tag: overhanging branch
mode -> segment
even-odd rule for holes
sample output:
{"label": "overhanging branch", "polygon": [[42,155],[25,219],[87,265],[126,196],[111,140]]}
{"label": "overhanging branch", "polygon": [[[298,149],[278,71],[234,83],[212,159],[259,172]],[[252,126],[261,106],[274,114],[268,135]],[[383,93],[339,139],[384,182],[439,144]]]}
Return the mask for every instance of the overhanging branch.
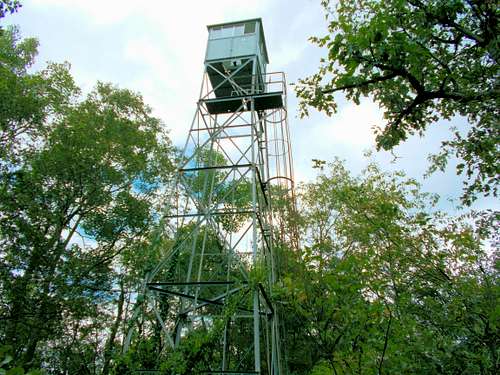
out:
{"label": "overhanging branch", "polygon": [[365,87],[371,84],[382,82],[392,79],[398,76],[397,75],[397,74],[393,72],[388,74],[384,76],[378,77],[358,83],[341,86],[335,88],[323,90],[322,91],[323,94],[329,94],[335,92],[342,91],[354,88],[358,88]]}

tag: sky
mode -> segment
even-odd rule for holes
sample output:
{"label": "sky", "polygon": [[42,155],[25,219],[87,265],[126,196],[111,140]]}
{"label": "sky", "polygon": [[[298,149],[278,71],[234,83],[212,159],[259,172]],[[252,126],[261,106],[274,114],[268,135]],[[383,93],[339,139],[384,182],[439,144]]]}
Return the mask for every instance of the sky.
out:
{"label": "sky", "polygon": [[[98,80],[115,84],[141,93],[146,103],[152,107],[154,115],[162,119],[175,145],[182,146],[187,136],[195,110],[203,73],[203,63],[208,35],[206,25],[260,17],[263,21],[270,62],[267,72],[284,71],[289,84],[315,72],[325,51],[307,41],[310,36],[326,35],[326,20],[319,0],[204,0],[184,0],[180,1],[160,0],[139,1],[125,0],[21,0],[23,6],[17,14],[7,16],[2,23],[19,25],[23,37],[37,37],[40,43],[38,59],[34,69],[43,67],[47,61],[71,63],[71,71],[78,85],[88,92]],[[373,127],[384,124],[381,109],[367,97],[358,106],[339,97],[339,112],[330,117],[312,110],[308,118],[300,119],[298,115],[298,102],[292,88],[288,87],[288,109],[296,182],[312,181],[316,173],[312,168],[312,159],[331,160],[335,157],[343,158],[353,174],[358,174],[369,163],[364,154],[375,147]],[[461,128],[468,126],[463,119],[457,118],[451,122],[441,121],[430,126],[424,137],[414,136],[393,151],[397,159],[389,152],[375,152],[371,158],[387,170],[404,170],[408,175],[422,182],[423,190],[439,194],[442,198],[439,207],[455,214],[462,187],[462,179],[454,174],[453,162],[445,173],[436,173],[429,178],[422,179],[429,164],[427,155],[438,151],[441,141],[450,135],[449,129],[452,124]],[[499,207],[498,201],[491,199],[479,199],[473,208]]]}

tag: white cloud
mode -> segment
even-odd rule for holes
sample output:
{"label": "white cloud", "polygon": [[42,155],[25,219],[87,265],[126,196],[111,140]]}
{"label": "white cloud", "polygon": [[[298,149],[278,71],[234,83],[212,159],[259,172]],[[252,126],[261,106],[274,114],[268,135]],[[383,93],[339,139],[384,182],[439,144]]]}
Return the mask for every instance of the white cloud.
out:
{"label": "white cloud", "polygon": [[[68,56],[68,60],[72,61],[77,81],[83,86],[93,86],[96,79],[112,80],[117,84],[140,92],[148,104],[154,108],[154,114],[165,121],[175,144],[183,145],[194,114],[203,72],[203,61],[207,38],[206,25],[248,18],[263,17],[264,25],[273,70],[290,70],[300,68],[294,75],[304,74],[304,61],[315,66],[316,61],[305,55],[308,47],[307,37],[314,34],[321,34],[324,27],[321,7],[317,4],[257,0],[247,1],[222,0],[212,1],[153,1],[141,2],[125,0],[33,0],[26,7],[43,9],[46,14],[67,14],[70,19],[80,23],[77,28],[92,31],[92,35],[87,33],[88,40],[76,40],[88,51],[86,55],[96,54],[94,60],[78,60],[81,56]],[[307,160],[307,164],[299,163],[296,170],[299,175],[307,175],[311,158],[331,158],[340,145],[355,152],[369,146],[373,139],[370,127],[377,119],[377,108],[366,101],[359,107],[352,105],[341,108],[339,114],[332,118],[318,117],[312,121],[295,126],[298,119],[291,118],[292,139],[297,138],[295,153],[296,159]],[[101,35],[105,37],[114,34],[103,43],[93,39]],[[293,99],[288,112],[293,115],[296,111]],[[103,53],[111,55],[108,63],[102,58]],[[107,79],[114,70],[123,73]],[[65,41],[51,41],[62,45]],[[110,67],[112,61],[116,66]]]}
{"label": "white cloud", "polygon": [[307,47],[306,43],[288,43],[280,45],[276,51],[273,51],[272,60],[271,58],[270,65],[274,68],[270,70],[282,70],[287,65],[292,63],[300,58],[303,54]]}
{"label": "white cloud", "polygon": [[[140,1],[122,0],[25,0],[23,10],[7,19],[21,25],[21,29],[41,38],[41,60],[70,61],[73,67],[72,71],[78,84],[87,89],[94,86],[96,80],[111,81],[121,87],[131,88],[143,94],[146,103],[153,107],[155,115],[164,120],[176,145],[183,146],[195,111],[203,72],[203,61],[207,38],[206,25],[249,18],[262,17],[271,61],[270,71],[285,71],[289,83],[316,71],[323,51],[314,47],[306,40],[311,34],[320,36],[326,33],[326,24],[319,0],[300,1],[268,0],[237,1],[233,0],[186,0],[178,2],[159,0]],[[374,145],[373,125],[383,123],[381,112],[377,106],[365,98],[360,105],[342,104],[338,113],[329,118],[315,112],[307,119],[297,119],[297,100],[289,89],[289,114],[297,180],[307,180],[312,177],[311,158],[331,160],[335,155],[347,160],[348,167],[356,173],[366,164],[362,151]],[[429,130],[425,139],[409,140],[396,150],[402,155],[397,167],[404,167],[413,177],[420,178],[425,165],[425,156],[432,143],[438,145],[438,136]],[[390,155],[381,152],[377,157],[385,168],[390,167]],[[459,191],[461,186],[442,185],[450,191]]]}
{"label": "white cloud", "polygon": [[328,123],[322,123],[317,127],[316,131],[324,135],[319,139],[326,139],[331,138],[336,144],[350,145],[354,147],[363,148],[374,146],[375,142],[373,127],[382,123],[383,119],[382,112],[375,103],[368,99],[363,99],[359,105],[350,103],[343,107],[337,115],[333,117]]}
{"label": "white cloud", "polygon": [[298,136],[296,144],[300,149],[300,154],[311,156],[311,158],[323,158],[330,159],[333,152],[339,148],[362,151],[375,145],[375,138],[373,130],[373,126],[382,122],[382,113],[376,104],[367,99],[363,99],[359,105],[350,103],[340,108],[339,112],[331,117],[323,118],[319,121],[315,119],[311,120],[302,120],[302,125],[294,129]]}
{"label": "white cloud", "polygon": [[123,22],[128,18],[146,17],[157,23],[161,23],[169,29],[176,26],[180,37],[185,31],[185,25],[207,19],[211,22],[220,22],[242,18],[249,18],[254,17],[257,10],[261,11],[265,7],[267,2],[263,0],[244,1],[222,0],[201,1],[197,0],[186,0],[178,2],[159,0],[152,0],[141,2],[134,0],[31,0],[32,4],[38,7],[53,7],[64,8],[69,11],[82,13],[89,21],[99,26]]}
{"label": "white cloud", "polygon": [[[125,63],[132,63],[141,66],[136,75],[130,76],[128,81],[119,85],[129,87],[142,93],[147,103],[153,107],[156,115],[164,119],[171,131],[171,136],[176,144],[182,144],[191,123],[202,77],[204,53],[207,39],[206,24],[259,16],[264,8],[264,1],[239,2],[237,8],[233,0],[215,1],[185,1],[181,2],[151,1],[138,5],[138,1],[111,1],[100,7],[97,1],[76,0],[71,2],[60,0],[48,0],[49,5],[68,8],[68,11],[77,11],[83,14],[86,22],[95,23],[97,27],[119,23],[129,22],[131,28],[135,28],[138,21],[146,26],[144,30],[139,30],[135,37],[123,40],[116,44],[122,46],[121,53]],[[113,12],[116,7],[119,11]]]}
{"label": "white cloud", "polygon": [[340,107],[339,112],[331,117],[326,117],[313,112],[310,118],[302,120],[292,119],[292,140],[295,157],[295,175],[296,181],[308,181],[315,177],[315,171],[311,169],[312,159],[331,160],[336,156],[346,160],[349,168],[360,171],[366,163],[364,156],[364,151],[372,148],[375,144],[375,138],[372,127],[376,124],[381,124],[383,118],[382,113],[376,104],[366,98],[361,101],[359,106],[352,103]]}
{"label": "white cloud", "polygon": [[92,23],[99,25],[113,24],[122,21],[134,13],[134,8],[138,8],[138,2],[118,0],[37,0],[32,0],[33,5],[40,7],[54,7],[65,8],[71,11],[84,13]]}

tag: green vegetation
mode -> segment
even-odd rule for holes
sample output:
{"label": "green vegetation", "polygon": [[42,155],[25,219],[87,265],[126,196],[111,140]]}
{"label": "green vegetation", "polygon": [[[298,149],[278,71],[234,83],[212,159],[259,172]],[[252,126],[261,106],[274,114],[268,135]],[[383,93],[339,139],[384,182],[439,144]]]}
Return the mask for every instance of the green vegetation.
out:
{"label": "green vegetation", "polygon": [[[100,82],[84,97],[70,75],[68,64],[50,64],[40,72],[30,70],[37,53],[37,40],[21,38],[17,28],[0,29],[0,374],[134,374],[135,370],[156,366],[160,357],[163,374],[192,374],[216,360],[215,344],[237,302],[210,326],[197,329],[175,350],[158,351],[162,346],[159,323],[147,328],[139,318],[137,338],[127,353],[123,354],[124,338],[128,331],[134,305],[140,306],[142,279],[190,228],[186,227],[174,238],[155,238],[164,187],[170,187],[176,153],[160,122],[138,94]],[[400,172],[386,173],[371,163],[360,176],[353,176],[339,159],[329,163],[316,159],[317,179],[298,188],[298,212],[284,198],[275,205],[287,212],[284,231],[302,234],[298,250],[285,240],[275,247],[281,277],[270,296],[280,311],[286,328],[284,347],[289,375],[353,374],[496,374],[500,366],[500,289],[498,273],[498,212],[471,212],[455,217],[436,209],[437,196],[420,192],[420,185]],[[456,113],[468,116],[473,124],[468,136],[447,142],[441,163],[452,150],[465,160],[464,168],[476,174],[465,193],[466,203],[479,192],[496,194],[498,146],[496,79],[497,33],[491,35],[491,25],[475,19],[496,20],[495,2],[429,1],[391,1],[383,3],[372,1],[341,2],[330,26],[332,35],[316,41],[331,52],[319,74],[303,81],[297,90],[304,103],[329,112],[335,109],[332,92],[345,91],[351,100],[369,92],[384,105],[390,125],[379,134],[379,147],[391,148],[413,131],[422,131],[437,115],[447,118]],[[250,191],[244,182],[237,189],[212,170],[186,176],[188,184],[197,195],[218,184],[222,187],[213,194],[233,208],[247,208]],[[202,225],[199,230],[214,253],[223,251],[215,233]],[[0,18],[18,9],[18,1],[0,1]],[[210,149],[199,157],[225,164],[223,156]],[[262,268],[249,270],[251,284],[264,278]],[[232,339],[247,342],[251,336],[242,327]],[[241,223],[221,220],[219,225],[237,230]],[[167,315],[170,301],[166,297],[157,307]],[[171,264],[187,262],[186,254],[179,254]],[[333,73],[333,81],[320,86]]]}
{"label": "green vegetation", "polygon": [[348,99],[358,103],[361,95],[369,95],[382,107],[387,125],[377,130],[377,144],[379,149],[390,150],[413,134],[423,135],[427,127],[440,118],[449,119],[456,115],[466,116],[471,126],[466,135],[457,130],[453,132],[453,137],[443,143],[441,153],[433,157],[432,170],[443,169],[452,155],[462,160],[457,166],[457,174],[465,174],[463,201],[469,205],[480,194],[496,196],[499,182],[500,135],[498,123],[500,103],[498,76],[498,67],[500,36],[498,1],[438,0],[423,1],[419,0],[341,0],[335,3],[322,0],[328,19],[328,36],[310,38],[313,42],[327,50],[327,55],[316,74],[299,81],[296,91],[301,101],[302,114],[307,115],[307,107],[311,106],[332,115],[336,110],[337,104],[334,93],[343,92]]}
{"label": "green vegetation", "polygon": [[401,173],[388,174],[380,171],[376,165],[369,165],[362,176],[352,177],[339,160],[322,167],[316,181],[301,188],[301,233],[305,234],[301,251],[288,253],[288,272],[281,290],[277,290],[277,298],[283,305],[287,331],[287,350],[290,370],[296,374],[379,374],[415,374],[495,373],[499,363],[498,269],[494,265],[494,256],[484,249],[484,243],[495,229],[495,215],[474,213],[456,219],[432,210],[435,197],[420,193],[418,184]]}
{"label": "green vegetation", "polygon": [[[147,263],[148,253],[137,258],[136,251],[144,246],[153,223],[158,190],[171,177],[173,149],[158,120],[150,115],[150,110],[137,94],[100,82],[84,99],[70,76],[67,65],[52,64],[41,72],[32,73],[28,71],[36,54],[37,41],[30,39],[21,41],[17,29],[2,30],[0,37],[1,74],[0,89],[0,174],[0,234],[1,252],[0,281],[0,342],[11,346],[12,364],[28,368],[41,366],[73,373],[98,366],[106,369],[115,349],[115,340],[122,326],[122,311],[130,296],[129,289],[136,288],[143,273],[142,264]],[[96,334],[104,328],[109,334],[104,337]],[[96,358],[97,348],[102,358]]]}

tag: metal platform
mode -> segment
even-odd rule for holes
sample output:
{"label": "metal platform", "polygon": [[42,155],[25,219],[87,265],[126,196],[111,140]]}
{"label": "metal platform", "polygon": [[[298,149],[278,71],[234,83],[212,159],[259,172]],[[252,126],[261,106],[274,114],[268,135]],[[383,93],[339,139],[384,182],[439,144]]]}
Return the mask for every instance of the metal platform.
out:
{"label": "metal platform", "polygon": [[227,97],[223,98],[207,99],[203,101],[205,104],[207,109],[210,114],[215,114],[230,113],[238,111],[251,111],[249,98],[254,98],[254,111],[261,111],[280,108],[283,107],[283,92],[279,91],[277,92],[273,92],[255,95],[235,96]]}

